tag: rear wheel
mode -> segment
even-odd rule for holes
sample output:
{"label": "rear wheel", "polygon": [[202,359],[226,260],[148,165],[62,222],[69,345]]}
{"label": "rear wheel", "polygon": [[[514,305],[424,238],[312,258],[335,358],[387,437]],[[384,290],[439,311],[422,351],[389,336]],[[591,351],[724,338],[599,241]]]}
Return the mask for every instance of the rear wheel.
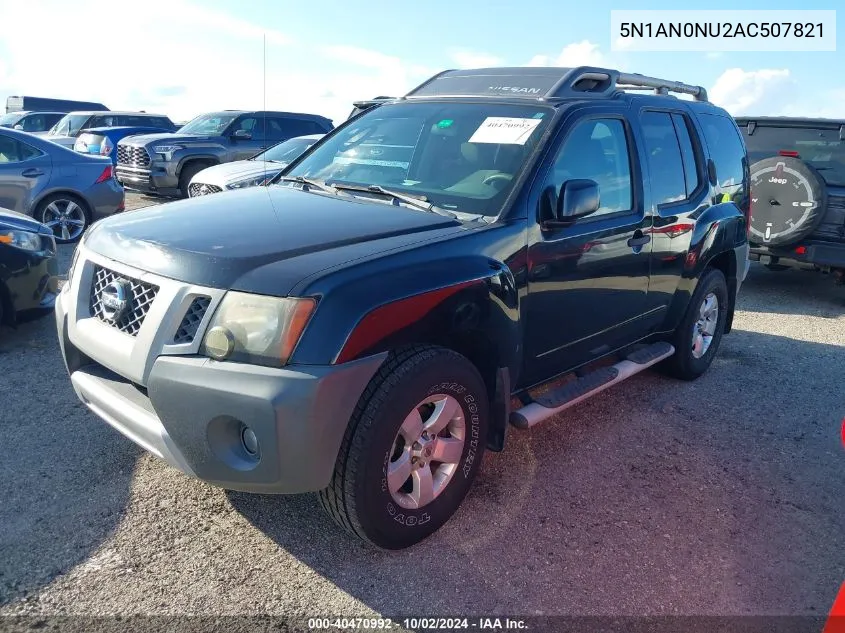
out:
{"label": "rear wheel", "polygon": [[198,173],[209,166],[207,163],[194,161],[194,162],[189,163],[183,167],[179,177],[179,187],[181,195],[184,198],[189,197],[189,186],[193,177]]}
{"label": "rear wheel", "polygon": [[675,377],[686,380],[693,380],[703,374],[710,366],[717,352],[725,327],[728,309],[728,292],[726,280],[722,272],[716,269],[709,269],[704,273],[690,302],[681,323],[675,331],[672,342],[676,350],[675,354],[661,365],[665,372]]}
{"label": "rear wheel", "polygon": [[39,203],[33,216],[52,230],[57,243],[69,243],[77,241],[85,231],[90,221],[90,213],[86,203],[74,195],[65,193],[58,193],[47,197]]}
{"label": "rear wheel", "polygon": [[485,446],[488,418],[487,394],[484,383],[475,367],[464,357],[450,350],[431,347],[414,347],[391,355],[370,383],[350,421],[337,461],[331,484],[319,494],[323,507],[341,527],[375,546],[386,549],[401,549],[415,544],[435,532],[454,514],[466,495],[479,467]]}

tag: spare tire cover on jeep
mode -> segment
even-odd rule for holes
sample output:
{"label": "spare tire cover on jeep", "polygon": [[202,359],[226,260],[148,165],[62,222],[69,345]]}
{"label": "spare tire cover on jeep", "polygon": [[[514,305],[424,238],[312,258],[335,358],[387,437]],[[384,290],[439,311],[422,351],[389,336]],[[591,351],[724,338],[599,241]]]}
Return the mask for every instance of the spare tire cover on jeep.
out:
{"label": "spare tire cover on jeep", "polygon": [[823,180],[813,167],[794,157],[777,156],[762,160],[750,166],[752,199],[751,210],[750,242],[775,246],[792,244],[809,235],[820,222],[826,207],[826,191]]}

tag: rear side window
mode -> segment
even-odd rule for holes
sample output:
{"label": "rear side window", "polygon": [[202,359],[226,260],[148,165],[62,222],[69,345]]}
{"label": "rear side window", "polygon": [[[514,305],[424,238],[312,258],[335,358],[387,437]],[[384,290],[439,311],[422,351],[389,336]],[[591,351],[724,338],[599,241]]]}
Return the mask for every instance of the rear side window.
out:
{"label": "rear side window", "polygon": [[699,171],[695,151],[690,134],[690,128],[686,117],[673,112],[672,117],[681,152],[683,166],[686,186],[686,193],[689,198],[698,187],[700,182]]}
{"label": "rear side window", "polygon": [[649,111],[644,113],[641,118],[646,153],[648,157],[652,195],[655,205],[664,205],[682,201],[687,198],[688,193],[682,154],[672,115],[666,112]]}
{"label": "rear side window", "polygon": [[325,129],[312,120],[302,119],[285,118],[283,119],[274,119],[278,124],[278,131],[268,130],[272,133],[281,134],[281,138],[286,139],[301,136],[325,133]]}
{"label": "rear side window", "polygon": [[12,138],[0,134],[0,164],[22,162],[41,155],[41,151],[29,145]]}
{"label": "rear side window", "polygon": [[744,144],[732,119],[724,116],[712,114],[701,114],[699,118],[711,158],[715,164],[718,193],[720,197],[726,194],[732,198],[738,194],[742,193],[747,184],[745,180],[747,158]]}

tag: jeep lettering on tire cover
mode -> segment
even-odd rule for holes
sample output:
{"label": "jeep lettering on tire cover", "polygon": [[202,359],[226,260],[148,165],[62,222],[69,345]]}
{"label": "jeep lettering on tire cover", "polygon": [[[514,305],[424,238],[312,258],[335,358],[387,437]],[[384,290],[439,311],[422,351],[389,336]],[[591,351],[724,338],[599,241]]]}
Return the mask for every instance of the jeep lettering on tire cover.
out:
{"label": "jeep lettering on tire cover", "polygon": [[750,234],[753,242],[768,245],[785,245],[794,243],[812,232],[822,217],[826,204],[826,195],[821,178],[812,167],[796,158],[779,156],[756,162],[751,168],[752,201]]}

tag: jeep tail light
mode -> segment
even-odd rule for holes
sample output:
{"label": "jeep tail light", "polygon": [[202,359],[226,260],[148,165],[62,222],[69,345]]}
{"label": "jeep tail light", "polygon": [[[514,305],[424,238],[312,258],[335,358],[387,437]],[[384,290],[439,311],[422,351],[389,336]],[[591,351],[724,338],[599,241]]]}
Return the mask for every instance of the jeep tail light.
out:
{"label": "jeep tail light", "polygon": [[798,246],[800,247],[795,248],[794,252],[799,255],[805,255],[807,250],[805,246]]}
{"label": "jeep tail light", "polygon": [[780,156],[788,157],[799,158],[799,154],[797,151],[791,150],[781,150],[778,152]]}
{"label": "jeep tail light", "polygon": [[102,183],[109,179],[113,177],[113,166],[111,165],[106,166],[101,174],[94,183],[97,184]]}

